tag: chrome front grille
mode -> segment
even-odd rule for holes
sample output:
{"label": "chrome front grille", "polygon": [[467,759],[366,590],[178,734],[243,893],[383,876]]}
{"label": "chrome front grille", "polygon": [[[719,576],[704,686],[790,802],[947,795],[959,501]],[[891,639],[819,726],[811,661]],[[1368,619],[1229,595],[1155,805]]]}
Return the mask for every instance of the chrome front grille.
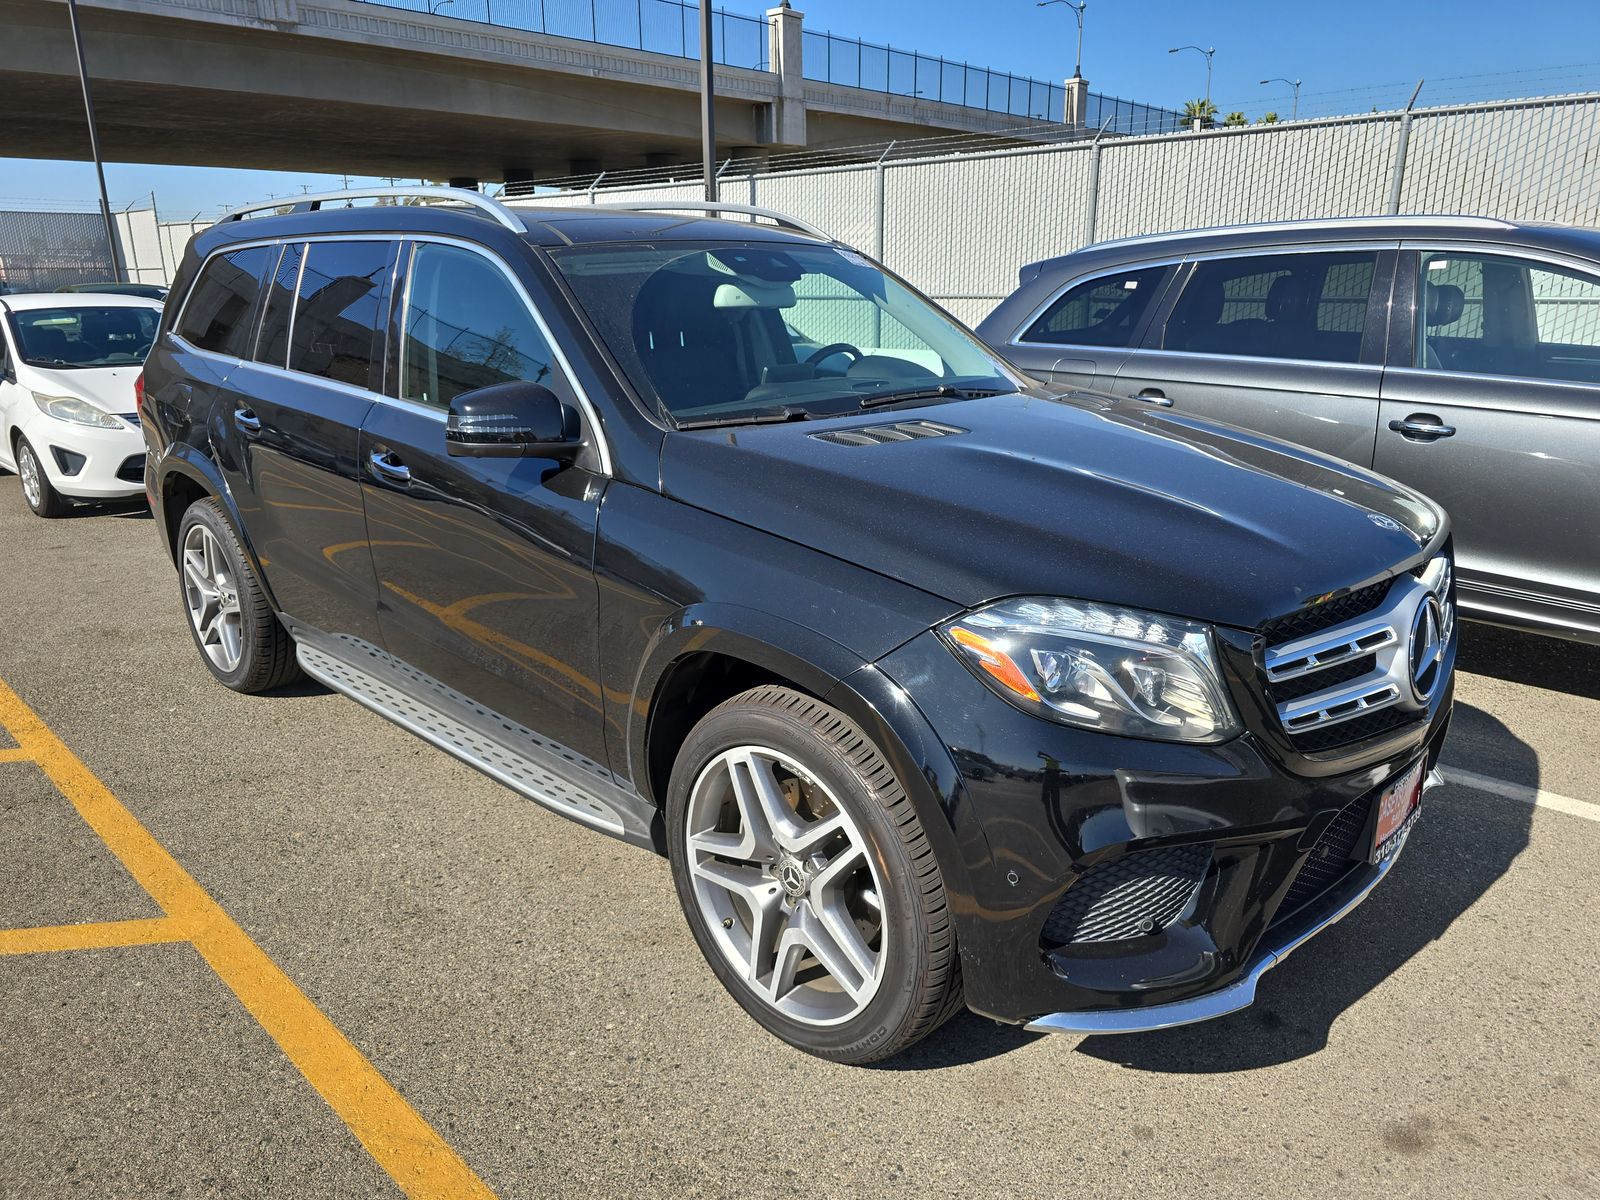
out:
{"label": "chrome front grille", "polygon": [[[1405,575],[1327,603],[1344,619],[1324,627],[1315,609],[1272,623],[1267,636],[1275,629],[1309,630],[1267,647],[1263,666],[1268,691],[1281,724],[1300,750],[1321,750],[1371,735],[1374,714],[1385,714],[1377,729],[1393,728],[1426,710],[1429,698],[1445,683],[1442,673],[1427,669],[1449,641],[1455,620],[1450,557],[1442,555],[1431,560],[1420,573]],[[1334,727],[1351,722],[1347,739]]]}

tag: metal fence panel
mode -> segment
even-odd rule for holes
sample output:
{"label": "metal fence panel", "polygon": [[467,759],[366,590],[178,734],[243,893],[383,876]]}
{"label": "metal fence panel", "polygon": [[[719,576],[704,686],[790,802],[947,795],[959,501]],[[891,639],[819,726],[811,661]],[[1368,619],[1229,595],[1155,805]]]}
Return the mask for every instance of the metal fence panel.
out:
{"label": "metal fence panel", "polygon": [[[817,225],[833,236],[870,253],[874,251],[876,221],[873,168],[858,168],[799,176],[756,176],[752,203],[785,212]],[[733,201],[747,201],[746,182],[739,181],[724,186],[723,198]]]}
{"label": "metal fence panel", "polygon": [[885,165],[885,262],[970,323],[980,319],[1015,287],[1017,267],[1026,262],[1059,254],[1083,244],[1092,148],[1081,144],[1068,149]]}
{"label": "metal fence panel", "polygon": [[1386,205],[1398,118],[1337,123],[1308,123],[1244,131],[1108,142],[1103,147],[1096,235],[1102,239],[1177,229],[1253,222],[1382,213]]}
{"label": "metal fence panel", "polygon": [[0,279],[10,291],[51,291],[70,283],[110,280],[112,268],[102,217],[97,213],[21,211],[0,211]]}
{"label": "metal fence panel", "polygon": [[1401,196],[1402,212],[1465,212],[1517,220],[1555,220],[1583,226],[1600,226],[1600,106],[1592,97],[1515,106],[1418,113],[1414,117]]}

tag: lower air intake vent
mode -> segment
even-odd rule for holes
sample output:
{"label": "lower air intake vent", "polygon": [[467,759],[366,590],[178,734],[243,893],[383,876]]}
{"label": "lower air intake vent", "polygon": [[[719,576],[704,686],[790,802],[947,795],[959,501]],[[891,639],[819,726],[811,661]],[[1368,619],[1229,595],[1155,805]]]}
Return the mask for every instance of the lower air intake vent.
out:
{"label": "lower air intake vent", "polygon": [[1275,923],[1287,917],[1321,894],[1355,867],[1364,856],[1365,848],[1361,840],[1366,830],[1374,793],[1368,792],[1342,809],[1322,833],[1301,868],[1274,917]]}
{"label": "lower air intake vent", "polygon": [[810,434],[814,439],[845,446],[872,446],[895,442],[907,442],[970,432],[962,428],[925,420],[918,420],[875,426],[860,427]]}
{"label": "lower air intake vent", "polygon": [[1044,924],[1040,942],[1047,950],[1074,943],[1108,942],[1146,936],[1166,927],[1182,913],[1211,863],[1213,843],[1201,843],[1136,852],[1090,868],[1058,901]]}

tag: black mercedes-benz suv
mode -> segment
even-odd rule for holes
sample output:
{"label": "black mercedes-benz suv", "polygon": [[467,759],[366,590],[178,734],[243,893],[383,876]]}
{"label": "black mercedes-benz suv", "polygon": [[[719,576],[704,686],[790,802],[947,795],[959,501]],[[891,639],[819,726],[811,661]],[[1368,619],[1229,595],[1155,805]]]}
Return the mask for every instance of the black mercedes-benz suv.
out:
{"label": "black mercedes-benz suv", "polygon": [[304,671],[562,815],[670,857],[681,907],[714,972],[763,1027],[808,1052],[847,1063],[882,1059],[926,1035],[962,1005],[1002,1021],[1086,1034],[1148,1030],[1212,1017],[1250,1003],[1260,975],[1367,895],[1402,848],[1447,731],[1457,641],[1448,521],[1428,499],[1334,458],[1134,401],[1040,387],[890,272],[798,221],[736,205],[508,209],[474,194],[439,192],[361,200],[343,194],[233,215],[193,239],[141,383],[148,488],[202,660],[226,687],[268,691]]}

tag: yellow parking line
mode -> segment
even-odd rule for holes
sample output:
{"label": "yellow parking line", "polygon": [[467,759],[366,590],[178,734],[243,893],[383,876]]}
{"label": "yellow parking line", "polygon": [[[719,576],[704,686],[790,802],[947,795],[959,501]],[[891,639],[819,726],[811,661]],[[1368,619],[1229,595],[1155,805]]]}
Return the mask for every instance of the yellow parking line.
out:
{"label": "yellow parking line", "polygon": [[188,940],[182,928],[169,917],[0,930],[0,956],[84,949],[100,949],[175,942]]}
{"label": "yellow parking line", "polygon": [[270,958],[191,877],[79,759],[5,683],[0,680],[0,722],[27,757],[32,759],[161,907],[183,937],[187,938],[398,1186],[413,1200],[459,1200],[494,1196],[487,1186]]}
{"label": "yellow parking line", "polygon": [[13,762],[24,762],[31,761],[31,757],[27,751],[19,747],[0,749],[0,763]]}

